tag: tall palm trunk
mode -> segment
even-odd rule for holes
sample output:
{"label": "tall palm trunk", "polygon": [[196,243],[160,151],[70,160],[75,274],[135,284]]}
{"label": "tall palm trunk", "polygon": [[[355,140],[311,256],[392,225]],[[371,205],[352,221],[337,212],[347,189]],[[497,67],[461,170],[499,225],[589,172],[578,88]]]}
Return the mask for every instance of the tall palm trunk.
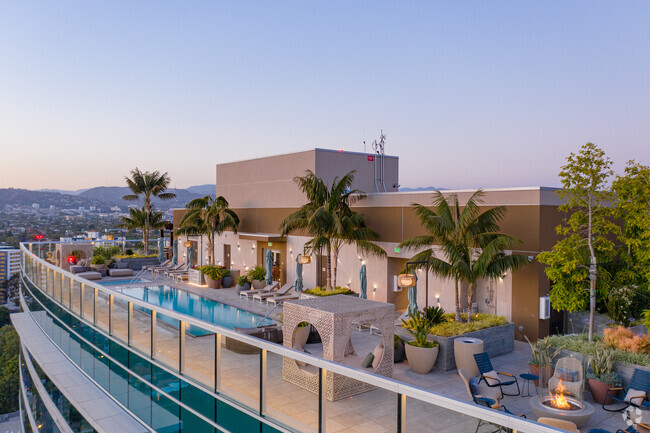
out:
{"label": "tall palm trunk", "polygon": [[208,264],[210,265],[214,265],[214,233],[210,234],[207,234],[208,252]]}
{"label": "tall palm trunk", "polygon": [[144,251],[144,255],[147,255],[149,251],[149,234],[150,220],[149,222],[150,214],[150,204],[146,199],[145,201],[145,209],[146,213],[145,218],[145,224],[143,236]]}
{"label": "tall palm trunk", "polygon": [[461,320],[460,305],[460,296],[459,283],[458,278],[455,278],[455,314],[456,312],[455,320],[458,322],[462,321]]}
{"label": "tall palm trunk", "polygon": [[331,283],[334,289],[336,287],[337,277],[338,258],[339,254],[339,247],[335,245],[332,249],[332,279]]}
{"label": "tall palm trunk", "polygon": [[472,300],[474,288],[474,284],[473,282],[469,282],[468,287],[467,297],[468,305],[468,323],[471,322],[471,312]]}
{"label": "tall palm trunk", "polygon": [[331,290],[332,288],[332,278],[331,263],[332,255],[331,246],[327,246],[327,258],[326,269],[327,267],[326,274],[327,274],[326,278],[326,282],[327,290]]}

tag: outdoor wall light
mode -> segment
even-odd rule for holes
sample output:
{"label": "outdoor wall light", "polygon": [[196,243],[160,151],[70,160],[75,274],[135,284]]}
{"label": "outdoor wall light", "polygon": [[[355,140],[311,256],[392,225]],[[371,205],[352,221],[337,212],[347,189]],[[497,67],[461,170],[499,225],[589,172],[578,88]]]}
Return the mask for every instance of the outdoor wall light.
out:
{"label": "outdoor wall light", "polygon": [[411,274],[400,274],[398,277],[398,285],[401,287],[415,287],[416,285],[416,279],[415,275]]}
{"label": "outdoor wall light", "polygon": [[307,264],[311,263],[311,257],[307,255],[302,255],[302,254],[298,256],[298,263],[301,264]]}
{"label": "outdoor wall light", "polygon": [[290,249],[289,252],[290,255],[293,255],[292,249]]}
{"label": "outdoor wall light", "polygon": [[114,235],[107,235],[106,238],[107,240],[112,241],[114,240]]}
{"label": "outdoor wall light", "polygon": [[440,304],[440,297],[438,296],[436,296],[436,300],[437,304]]}
{"label": "outdoor wall light", "polygon": [[237,247],[239,251],[240,248],[240,245],[238,243]]}

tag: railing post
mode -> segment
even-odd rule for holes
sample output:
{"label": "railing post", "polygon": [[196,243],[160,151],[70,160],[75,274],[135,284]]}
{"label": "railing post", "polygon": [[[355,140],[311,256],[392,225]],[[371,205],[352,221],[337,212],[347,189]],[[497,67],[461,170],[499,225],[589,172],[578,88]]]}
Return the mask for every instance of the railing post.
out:
{"label": "railing post", "polygon": [[220,392],[221,386],[221,378],[220,374],[221,364],[221,343],[222,335],[218,333],[214,335],[216,335],[215,350],[215,392]]}
{"label": "railing post", "polygon": [[98,290],[97,288],[93,288],[93,325],[97,326],[97,308],[98,294]]}
{"label": "railing post", "polygon": [[132,302],[128,302],[128,308],[127,329],[127,342],[128,346],[132,346],[132,328],[133,310],[133,306]]}
{"label": "railing post", "polygon": [[397,394],[397,433],[402,433],[406,432],[406,396],[402,394]]}
{"label": "railing post", "polygon": [[324,388],[326,383],[326,370],[319,367],[318,394],[318,414],[319,418],[318,429],[319,433],[322,432],[326,432],[326,417],[325,408],[326,400],[326,393]]}
{"label": "railing post", "polygon": [[109,309],[108,313],[109,329],[109,335],[113,335],[113,314],[114,296],[113,294],[109,294]]}
{"label": "railing post", "polygon": [[[84,319],[84,294],[85,284],[81,283],[79,283],[80,287],[80,298],[79,303],[80,301],[80,306],[79,310],[80,318]],[[71,284],[75,284],[74,283],[71,279]]]}
{"label": "railing post", "polygon": [[151,353],[150,355],[152,359],[154,359],[156,354],[156,319],[157,321],[156,315],[156,311],[151,309],[151,345],[150,343],[151,349]]}
{"label": "railing post", "polygon": [[266,388],[267,366],[267,350],[263,348],[260,352],[260,390],[259,397],[260,401],[259,408],[260,416],[263,416],[266,411]]}
{"label": "railing post", "polygon": [[185,336],[186,322],[182,320],[180,322],[179,349],[179,373],[183,373],[185,369]]}

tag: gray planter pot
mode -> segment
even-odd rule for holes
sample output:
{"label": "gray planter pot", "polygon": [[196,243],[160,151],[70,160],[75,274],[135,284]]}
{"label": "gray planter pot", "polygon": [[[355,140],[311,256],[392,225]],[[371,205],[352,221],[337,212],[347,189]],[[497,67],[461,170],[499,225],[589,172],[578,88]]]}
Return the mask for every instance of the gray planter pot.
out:
{"label": "gray planter pot", "polygon": [[227,276],[222,279],[221,286],[224,288],[228,288],[232,287],[233,282],[233,278],[231,276]]}
{"label": "gray planter pot", "polygon": [[250,283],[245,283],[243,286],[238,284],[237,284],[235,288],[237,292],[238,293],[239,293],[246,290],[250,290],[250,287],[251,289]]}
{"label": "gray planter pot", "polygon": [[262,289],[265,287],[266,287],[266,282],[263,280],[253,280],[252,283],[253,288],[257,290]]}

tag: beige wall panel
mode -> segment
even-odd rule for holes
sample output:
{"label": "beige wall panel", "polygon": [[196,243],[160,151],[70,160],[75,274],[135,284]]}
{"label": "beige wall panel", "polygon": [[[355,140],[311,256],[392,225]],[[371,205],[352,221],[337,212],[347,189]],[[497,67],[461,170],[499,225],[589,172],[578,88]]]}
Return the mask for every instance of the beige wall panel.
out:
{"label": "beige wall panel", "polygon": [[[375,168],[374,161],[368,161],[369,156],[376,158],[371,154],[347,152],[340,152],[322,149],[316,149],[316,175],[324,180],[329,186],[336,177],[340,178],[349,172],[355,170],[355,180],[351,189],[357,189],[369,193],[377,192],[377,188],[375,182]],[[385,156],[384,161],[384,173],[386,192],[396,192],[399,176],[399,158],[392,156]],[[384,191],[383,186],[379,185],[380,191]],[[378,158],[377,170],[380,169]],[[377,176],[379,179],[379,172]]]}

